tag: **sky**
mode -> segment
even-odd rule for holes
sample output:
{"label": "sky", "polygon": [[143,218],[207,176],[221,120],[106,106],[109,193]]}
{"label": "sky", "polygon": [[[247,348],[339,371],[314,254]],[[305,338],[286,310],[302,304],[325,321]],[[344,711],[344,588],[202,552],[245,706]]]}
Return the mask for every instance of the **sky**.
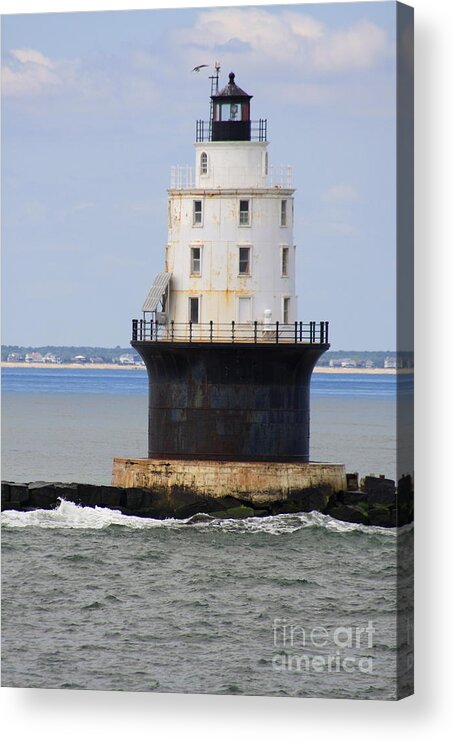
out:
{"label": "sky", "polygon": [[221,82],[234,70],[237,83],[253,96],[252,119],[268,118],[270,164],[293,166],[295,193],[294,240],[297,246],[297,292],[301,320],[329,320],[332,349],[391,350],[395,348],[396,275],[395,2],[353,3],[13,15],[2,17],[2,340],[3,344],[128,346],[132,317],[139,317],[141,306],[157,272],[162,271],[167,232],[167,189],[171,165],[193,163],[195,120],[209,118],[210,71],[192,72],[194,65],[221,63]]}

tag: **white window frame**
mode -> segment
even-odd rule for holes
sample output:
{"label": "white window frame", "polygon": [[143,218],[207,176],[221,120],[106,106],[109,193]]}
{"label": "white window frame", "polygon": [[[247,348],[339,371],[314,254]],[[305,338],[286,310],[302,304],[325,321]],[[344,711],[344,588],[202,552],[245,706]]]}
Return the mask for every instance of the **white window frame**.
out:
{"label": "white window frame", "polygon": [[288,225],[288,200],[286,199],[281,199],[280,204],[280,226],[283,227],[287,227]]}
{"label": "white window frame", "polygon": [[[200,277],[202,274],[202,261],[203,245],[199,244],[190,244],[190,276],[195,276]],[[193,256],[193,250],[199,250],[199,271],[193,271],[194,262],[195,258]]]}
{"label": "white window frame", "polygon": [[[240,227],[251,227],[251,199],[239,199],[238,218],[238,223]],[[241,209],[242,203],[247,203],[248,207],[247,211]],[[245,213],[247,214],[247,221],[243,221]]]}
{"label": "white window frame", "polygon": [[[192,213],[193,223],[193,227],[203,227],[203,221],[204,205],[202,199],[193,199]],[[196,211],[196,203],[201,205],[200,211]],[[200,221],[196,221],[196,214],[200,214]]]}
{"label": "white window frame", "polygon": [[[238,277],[245,276],[251,276],[252,272],[252,245],[239,244],[238,247],[237,263],[238,269]],[[244,272],[241,272],[240,267],[240,260],[241,250],[248,250],[248,271]]]}
{"label": "white window frame", "polygon": [[207,152],[203,151],[200,156],[200,175],[208,175],[208,156]]}

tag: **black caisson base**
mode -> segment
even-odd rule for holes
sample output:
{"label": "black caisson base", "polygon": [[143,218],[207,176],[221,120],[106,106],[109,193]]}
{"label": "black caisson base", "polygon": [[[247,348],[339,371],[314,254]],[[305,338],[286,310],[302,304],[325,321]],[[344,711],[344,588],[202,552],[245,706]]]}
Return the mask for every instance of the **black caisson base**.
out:
{"label": "black caisson base", "polygon": [[212,459],[248,461],[308,461],[310,428],[310,379],[316,361],[329,348],[329,344],[249,344],[142,342],[131,342],[145,362],[149,378],[149,457]]}

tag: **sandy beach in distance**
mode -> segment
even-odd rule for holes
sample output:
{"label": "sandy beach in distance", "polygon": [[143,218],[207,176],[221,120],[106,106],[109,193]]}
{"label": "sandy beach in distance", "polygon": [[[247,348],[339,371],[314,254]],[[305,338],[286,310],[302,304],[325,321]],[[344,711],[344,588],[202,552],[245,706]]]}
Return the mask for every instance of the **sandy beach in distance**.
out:
{"label": "sandy beach in distance", "polygon": [[[137,371],[145,370],[144,366],[112,364],[85,364],[63,363],[59,364],[37,363],[31,363],[9,362],[4,361],[0,363],[2,368],[26,368],[41,369],[45,368],[62,369],[72,369],[76,370],[83,369],[108,370],[128,370]],[[325,367],[315,367],[314,373],[335,374],[357,374],[386,375],[413,373],[413,369],[399,369],[371,368],[373,369],[357,368]]]}

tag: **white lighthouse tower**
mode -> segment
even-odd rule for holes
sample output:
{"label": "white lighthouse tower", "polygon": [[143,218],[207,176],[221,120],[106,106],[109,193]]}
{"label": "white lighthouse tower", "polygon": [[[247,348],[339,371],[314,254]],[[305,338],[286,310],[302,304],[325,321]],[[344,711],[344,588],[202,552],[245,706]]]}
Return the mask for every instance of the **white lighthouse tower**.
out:
{"label": "white lighthouse tower", "polygon": [[228,85],[212,96],[212,117],[208,126],[198,121],[194,168],[174,167],[169,195],[168,243],[166,249],[166,272],[172,276],[166,318],[181,326],[191,321],[197,334],[204,336],[204,326],[211,321],[220,329],[234,322],[246,327],[255,321],[268,328],[277,321],[286,325],[293,323],[297,315],[295,288],[295,266],[293,236],[293,190],[291,186],[291,167],[271,169],[269,162],[265,120],[255,126],[250,119],[250,96],[236,85],[234,73],[230,73]]}
{"label": "white lighthouse tower", "polygon": [[268,164],[267,120],[251,121],[250,96],[235,83],[235,74],[230,72],[228,85],[218,90],[218,64],[212,82],[210,121],[196,121],[195,167],[172,167],[168,199],[168,239],[165,251],[164,270],[157,276],[142,307],[142,319],[133,320],[132,344],[145,361],[149,379],[148,459],[115,459],[113,482],[119,486],[146,487],[163,493],[169,506],[174,497],[222,497],[228,493],[242,493],[252,501],[257,497],[281,503],[293,493],[302,493],[320,485],[326,494],[343,488],[344,466],[310,463],[310,381],[315,362],[328,348],[328,322],[304,322],[298,319],[295,289],[295,250],[293,240],[293,192],[290,167],[273,168]]}

